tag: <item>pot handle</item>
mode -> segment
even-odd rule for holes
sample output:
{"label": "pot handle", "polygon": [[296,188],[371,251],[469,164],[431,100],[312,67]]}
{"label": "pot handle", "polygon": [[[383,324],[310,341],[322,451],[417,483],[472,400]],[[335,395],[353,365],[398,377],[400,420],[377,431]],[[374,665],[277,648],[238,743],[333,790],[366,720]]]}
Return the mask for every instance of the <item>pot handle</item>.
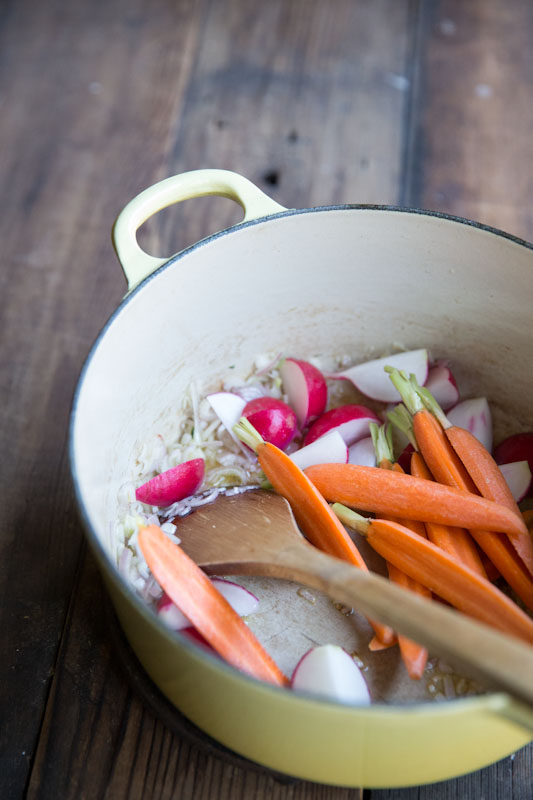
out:
{"label": "pot handle", "polygon": [[128,283],[129,292],[159,267],[166,262],[169,258],[157,258],[146,253],[138,244],[136,234],[139,227],[157,212],[175,203],[194,198],[211,195],[215,195],[229,198],[240,204],[245,212],[241,222],[245,222],[285,211],[286,209],[261,191],[257,186],[243,176],[228,170],[207,169],[186,172],[168,178],[149,187],[129,202],[118,216],[113,227],[112,235],[114,247]]}

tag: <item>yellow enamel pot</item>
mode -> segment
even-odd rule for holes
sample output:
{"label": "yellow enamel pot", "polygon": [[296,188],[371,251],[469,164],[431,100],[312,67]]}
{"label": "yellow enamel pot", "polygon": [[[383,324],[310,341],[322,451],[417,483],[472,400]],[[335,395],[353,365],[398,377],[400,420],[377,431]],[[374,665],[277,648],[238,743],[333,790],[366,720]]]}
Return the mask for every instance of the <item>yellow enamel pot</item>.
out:
{"label": "yellow enamel pot", "polygon": [[[531,345],[531,311],[533,300],[533,250],[528,244],[493,229],[437,214],[383,207],[345,206],[286,211],[243,177],[227,171],[204,170],[171,177],[140,194],[122,212],[113,228],[116,251],[128,280],[129,292],[96,340],[79,379],[71,421],[70,451],[73,479],[82,518],[124,631],[143,666],[165,695],[197,726],[239,754],[274,769],[304,779],[345,786],[391,787],[421,784],[446,779],[481,768],[519,749],[530,739],[510,698],[500,693],[436,704],[380,705],[360,708],[311,699],[265,685],[242,675],[165,628],[119,576],[113,530],[119,489],[130,473],[135,444],[158,432],[163,434],[190,381],[213,386],[226,375],[229,365],[248,367],[256,354],[268,350],[307,356],[314,353],[350,353],[362,357],[379,353],[397,341],[412,348],[422,346],[450,358],[464,390],[484,394],[522,429],[532,428],[533,352]],[[169,259],[157,259],[142,252],[135,237],[138,227],[158,210],[184,199],[213,194],[230,197],[244,207],[244,222],[208,238]]]}

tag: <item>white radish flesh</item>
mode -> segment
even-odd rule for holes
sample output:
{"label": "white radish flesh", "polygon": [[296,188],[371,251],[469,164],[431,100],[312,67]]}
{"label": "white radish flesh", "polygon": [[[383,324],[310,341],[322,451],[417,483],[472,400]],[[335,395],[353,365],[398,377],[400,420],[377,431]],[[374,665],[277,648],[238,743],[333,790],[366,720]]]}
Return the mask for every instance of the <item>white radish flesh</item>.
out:
{"label": "white radish flesh", "polygon": [[447,412],[447,419],[454,425],[470,431],[484,446],[491,453],[493,440],[492,419],[489,404],[485,397],[463,400]]}
{"label": "white radish flesh", "polygon": [[280,371],[284,391],[287,395],[289,404],[295,412],[301,428],[323,413],[326,407],[327,399],[327,386],[325,378],[319,370],[308,362],[286,357],[281,366]]}
{"label": "white radish flesh", "polygon": [[289,457],[303,470],[310,466],[325,463],[347,463],[348,459],[348,448],[339,432],[334,430],[320,437],[313,442],[292,453]]}
{"label": "white radish flesh", "polygon": [[232,392],[217,392],[207,396],[207,399],[213,410],[231,436],[236,442],[240,443],[233,430],[234,425],[238,422],[246,405],[247,401],[237,394]]}
{"label": "white radish flesh", "polygon": [[375,400],[387,403],[397,402],[401,399],[399,393],[393,385],[385,369],[387,365],[410,374],[414,374],[419,384],[424,385],[428,375],[428,354],[426,348],[412,351],[404,352],[359,364],[341,372],[328,375],[331,379],[345,379],[351,381],[361,393]]}
{"label": "white radish flesh", "polygon": [[459,391],[453,375],[450,369],[445,364],[437,363],[429,369],[427,380],[424,387],[429,390],[437,402],[443,410],[447,410],[459,402]]}
{"label": "white radish flesh", "polygon": [[500,465],[500,469],[516,502],[520,502],[528,493],[531,487],[532,475],[528,462],[522,461],[505,463]]}
{"label": "white radish flesh", "polygon": [[371,437],[366,437],[350,446],[348,459],[349,463],[364,466],[376,467],[376,456],[373,442]]}
{"label": "white radish flesh", "polygon": [[241,415],[247,418],[264,440],[273,444],[283,450],[289,445],[297,432],[297,418],[291,407],[282,401],[271,397],[262,397],[250,401],[246,404]]}
{"label": "white radish flesh", "polygon": [[308,651],[302,658],[296,667],[293,674],[291,684],[291,689],[321,696],[336,701],[365,706],[370,704],[370,693],[361,672],[350,655],[339,646],[329,644],[316,647]]}
{"label": "white radish flesh", "polygon": [[[259,606],[259,601],[257,597],[241,585],[221,578],[212,578],[211,581],[218,591],[222,594],[237,613],[242,617],[247,616],[255,612]],[[164,592],[158,603],[157,612],[160,619],[169,627],[173,630],[180,630],[190,627],[190,622],[176,605],[172,601]]]}
{"label": "white radish flesh", "polygon": [[360,439],[368,436],[370,422],[380,423],[381,421],[374,412],[362,405],[348,404],[330,410],[321,415],[310,427],[304,439],[304,445],[309,444],[330,431],[337,430],[345,442],[349,446]]}

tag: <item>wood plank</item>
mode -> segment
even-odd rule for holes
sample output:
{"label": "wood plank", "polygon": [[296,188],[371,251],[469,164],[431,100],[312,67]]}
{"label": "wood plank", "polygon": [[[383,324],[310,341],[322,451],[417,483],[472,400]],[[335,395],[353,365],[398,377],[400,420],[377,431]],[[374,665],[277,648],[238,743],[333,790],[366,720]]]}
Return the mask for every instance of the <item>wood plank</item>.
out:
{"label": "wood plank", "polygon": [[[402,78],[409,62],[409,2],[336,3],[336,14],[328,14],[319,2],[298,2],[287,4],[277,0],[251,12],[240,0],[206,3],[205,21],[200,3],[194,7],[193,20],[175,43],[176,20],[170,7],[159,6],[156,17],[145,15],[140,5],[123,12],[129,23],[120,18],[119,10],[97,12],[113,15],[113,24],[101,28],[87,10],[83,17],[91,43],[98,29],[104,71],[94,71],[100,60],[89,56],[80,67],[80,80],[100,83],[94,98],[107,101],[100,127],[86,146],[88,184],[78,205],[78,225],[104,186],[107,194],[82,242],[75,241],[86,265],[105,253],[101,238],[121,204],[154,179],[187,169],[208,166],[231,168],[248,175],[289,206],[362,200],[396,202],[403,152],[402,124],[407,103]],[[92,609],[100,607],[98,583],[90,566],[85,565],[64,635],[29,787],[29,797],[110,796],[238,798],[324,798],[354,800],[361,792],[298,782],[282,782],[268,774],[244,768],[195,748],[155,719],[121,683],[104,634],[91,619]],[[146,247],[159,254],[169,253],[236,219],[234,205],[206,199],[160,215],[140,233]],[[108,277],[91,306],[113,305],[119,281]],[[87,291],[89,277],[68,275],[63,301]],[[92,116],[79,105],[75,127],[78,137],[88,136]],[[156,98],[139,97],[122,121],[123,98],[151,92],[157,83]],[[76,180],[65,170],[64,204],[76,191]],[[197,41],[193,74],[182,77],[192,62],[183,63],[181,49],[190,54]],[[65,326],[70,331],[83,305],[79,301]],[[46,214],[42,192],[35,201],[36,214]],[[183,101],[170,101],[183,85],[188,88]],[[80,33],[72,17],[68,35],[75,39]],[[80,342],[86,342],[88,321],[84,317]],[[107,139],[114,124],[121,132]],[[108,49],[118,50],[119,56],[108,56]],[[127,155],[119,150],[127,139]],[[165,136],[164,147],[153,143]],[[54,313],[62,309],[55,297]],[[143,146],[151,145],[144,161]],[[102,249],[95,252],[94,236]],[[91,172],[98,165],[98,181]],[[93,155],[102,152],[103,164]],[[367,41],[376,43],[371,53]],[[98,267],[101,282],[104,265]]]}
{"label": "wood plank", "polygon": [[79,557],[81,536],[68,476],[66,427],[74,385],[89,344],[126,289],[110,243],[110,224],[126,198],[160,177],[173,120],[177,117],[202,18],[200,5],[192,17],[189,4],[182,3],[172,14],[172,26],[166,25],[161,11],[150,14],[140,0],[65,4],[56,0],[44,3],[21,2],[4,7],[0,29],[2,121],[2,147],[0,151],[0,185],[6,188],[0,224],[2,246],[0,338],[2,349],[1,383],[3,407],[1,479],[4,506],[0,526],[0,576],[3,594],[0,615],[3,644],[0,659],[2,710],[0,779],[3,797],[21,797],[33,756]]}
{"label": "wood plank", "polygon": [[452,0],[426,1],[422,5],[422,31],[423,51],[417,68],[419,99],[413,120],[414,131],[411,178],[405,199],[407,203],[459,215],[491,225],[533,241],[533,179],[527,166],[533,160],[533,104],[530,99],[533,79],[533,50],[530,43],[533,30],[533,8],[529,0],[516,0],[512,3],[503,3],[498,0],[472,0],[468,3]]}

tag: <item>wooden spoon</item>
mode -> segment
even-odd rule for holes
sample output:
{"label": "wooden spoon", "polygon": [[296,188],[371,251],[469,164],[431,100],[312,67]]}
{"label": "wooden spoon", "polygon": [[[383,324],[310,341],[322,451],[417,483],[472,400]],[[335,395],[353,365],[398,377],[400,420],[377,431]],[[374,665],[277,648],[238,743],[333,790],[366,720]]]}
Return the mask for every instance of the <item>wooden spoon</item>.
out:
{"label": "wooden spoon", "polygon": [[209,574],[228,575],[243,574],[287,579],[308,585],[384,624],[426,646],[432,654],[443,657],[468,674],[493,688],[504,690],[519,702],[510,704],[499,711],[533,732],[533,647],[471,619],[439,603],[428,601],[371,572],[366,572],[325,554],[308,543],[301,534],[286,500],[275,493],[255,490],[229,496],[220,495],[213,503],[201,506],[189,516],[176,518],[177,534],[186,553]]}

